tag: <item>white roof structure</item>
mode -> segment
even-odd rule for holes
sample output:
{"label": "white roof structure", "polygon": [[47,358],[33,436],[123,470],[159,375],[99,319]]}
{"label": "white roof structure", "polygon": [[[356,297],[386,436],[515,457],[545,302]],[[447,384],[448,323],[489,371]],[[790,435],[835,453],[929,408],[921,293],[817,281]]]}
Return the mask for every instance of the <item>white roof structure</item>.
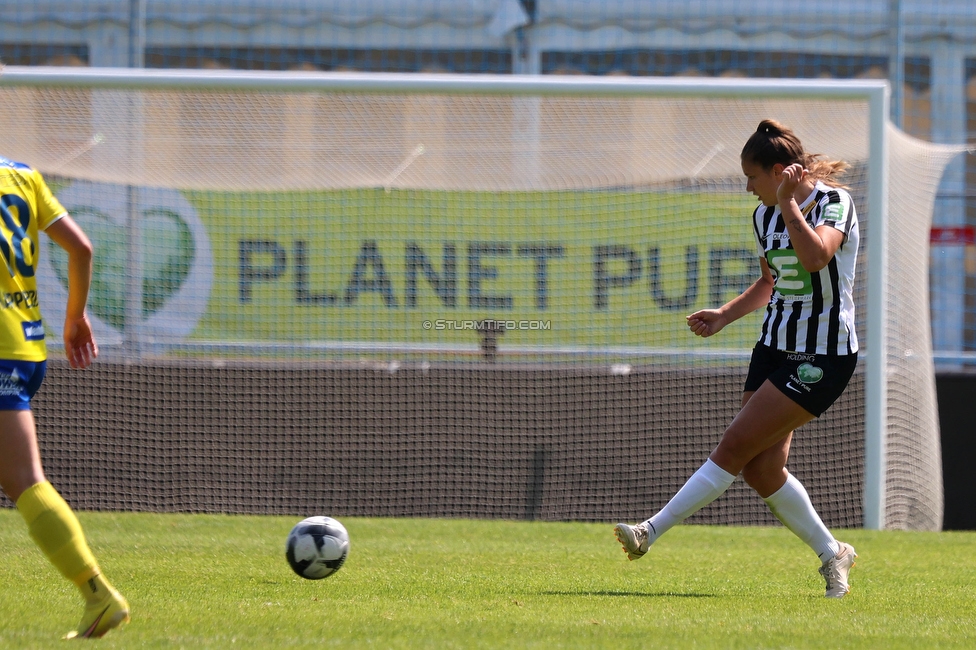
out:
{"label": "white roof structure", "polygon": [[[615,0],[611,2],[596,2],[592,0],[543,0],[538,3],[537,23],[541,25],[560,25],[582,32],[611,27],[622,27],[634,33],[668,29],[687,34],[701,34],[718,31],[726,31],[741,37],[781,34],[796,38],[836,37],[861,39],[887,36],[893,17],[891,0],[860,0],[836,4],[839,10],[834,10],[829,2],[784,2],[772,0],[692,0],[681,2],[666,0]],[[905,38],[910,41],[940,38],[972,43],[976,42],[976,12],[971,0],[901,0],[900,6]]]}
{"label": "white roof structure", "polygon": [[[336,47],[338,41],[366,48],[414,47],[423,42],[428,47],[479,47],[510,44],[505,38],[519,28],[560,39],[544,38],[546,47],[612,49],[625,43],[657,48],[679,46],[690,40],[700,44],[723,40],[729,43],[748,39],[747,49],[773,49],[788,46],[802,51],[845,40],[847,45],[877,52],[878,40],[888,46],[892,25],[900,18],[891,11],[898,4],[905,46],[935,39],[976,49],[976,13],[970,0],[862,0],[840,3],[835,11],[826,3],[785,3],[774,0],[693,0],[685,2],[666,0],[537,0],[534,17],[517,0],[276,0],[145,0],[147,43],[242,43]],[[36,36],[103,36],[120,28],[128,29],[133,2],[129,0],[1,0],[0,41]]]}

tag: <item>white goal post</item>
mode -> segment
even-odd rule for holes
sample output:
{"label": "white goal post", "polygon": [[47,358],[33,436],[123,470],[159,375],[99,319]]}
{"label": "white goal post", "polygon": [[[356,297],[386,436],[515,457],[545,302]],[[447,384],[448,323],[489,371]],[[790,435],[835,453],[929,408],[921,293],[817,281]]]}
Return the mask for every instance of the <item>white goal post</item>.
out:
{"label": "white goal post", "polygon": [[[785,110],[782,121],[795,128],[805,144],[835,124],[838,139],[815,141],[826,155],[861,163],[866,175],[865,205],[857,205],[867,224],[865,264],[867,301],[860,314],[866,333],[863,348],[865,387],[864,428],[863,525],[867,528],[941,528],[941,470],[927,299],[928,230],[936,186],[944,166],[958,150],[915,141],[896,130],[889,121],[889,84],[874,80],[836,80],[523,76],[422,74],[267,72],[49,68],[7,66],[0,77],[1,155],[28,162],[48,175],[139,188],[201,189],[210,186],[198,168],[188,171],[172,167],[188,154],[178,132],[156,133],[164,119],[153,112],[156,99],[165,93],[210,93],[271,98],[275,114],[307,110],[301,101],[341,95],[350,114],[340,126],[301,123],[302,133],[294,139],[283,126],[274,138],[259,136],[250,146],[277,164],[301,155],[313,137],[330,137],[372,116],[348,104],[359,98],[425,98],[418,114],[451,121],[448,126],[419,124],[420,117],[381,120],[345,144],[312,153],[320,161],[340,150],[349,151],[350,165],[322,174],[322,189],[353,187],[418,188],[481,192],[531,192],[601,191],[736,178],[737,149],[751,131],[767,111]],[[568,154],[557,147],[560,109],[549,115],[542,103],[560,99],[615,102],[656,100],[680,102],[670,113],[652,106],[626,109],[632,133],[603,151],[598,135],[579,134],[580,145]],[[300,169],[290,162],[289,175],[261,188],[268,170],[233,169],[233,146],[226,153],[210,145],[199,154],[211,166],[232,165],[215,173],[214,188],[241,192],[244,185],[266,190],[313,191],[322,164]],[[97,125],[87,133],[75,125],[62,143],[49,129],[61,118],[50,115],[50,104],[64,101],[70,122],[72,91],[104,94],[87,120]],[[180,112],[179,123],[199,134],[223,130],[220,102],[192,114]],[[496,144],[507,138],[471,133],[484,128],[496,109],[475,106],[483,97],[517,106],[504,111],[509,144]],[[415,129],[421,136],[399,139],[386,160],[382,142],[369,142],[362,151],[351,149],[375,128],[378,141],[391,129]],[[435,150],[431,143],[483,151],[485,167]],[[611,359],[615,351],[641,352],[630,340],[608,341],[600,348]],[[47,93],[46,114],[23,117],[33,104],[32,92]],[[605,276],[608,294],[629,283],[623,272]],[[380,296],[378,275],[355,286]],[[477,113],[479,129],[456,117],[466,109]],[[831,112],[842,104],[856,118],[844,123]],[[669,119],[702,120],[697,127],[667,125]],[[558,349],[593,350],[590,338]],[[526,248],[538,271],[549,259]],[[608,166],[616,152],[627,161],[619,170]],[[591,112],[577,122],[586,129],[600,112]],[[437,155],[444,157],[428,169],[418,164]],[[892,444],[902,445],[894,453],[900,466],[892,466]],[[904,409],[892,401],[918,400]],[[700,104],[702,117],[686,114]],[[497,249],[484,255],[517,255]],[[892,294],[912,296],[910,305]],[[544,301],[538,284],[536,301]],[[255,273],[255,286],[265,277]],[[228,106],[245,106],[236,99]]]}

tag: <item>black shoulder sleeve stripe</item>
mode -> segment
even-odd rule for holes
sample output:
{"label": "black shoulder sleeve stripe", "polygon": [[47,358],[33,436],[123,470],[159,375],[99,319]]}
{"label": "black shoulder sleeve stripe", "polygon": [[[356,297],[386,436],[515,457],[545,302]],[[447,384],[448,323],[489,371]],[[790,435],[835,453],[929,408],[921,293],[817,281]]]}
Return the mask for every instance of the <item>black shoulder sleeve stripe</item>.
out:
{"label": "black shoulder sleeve stripe", "polygon": [[839,193],[835,190],[831,190],[826,193],[828,198],[828,203],[841,203],[841,198]]}

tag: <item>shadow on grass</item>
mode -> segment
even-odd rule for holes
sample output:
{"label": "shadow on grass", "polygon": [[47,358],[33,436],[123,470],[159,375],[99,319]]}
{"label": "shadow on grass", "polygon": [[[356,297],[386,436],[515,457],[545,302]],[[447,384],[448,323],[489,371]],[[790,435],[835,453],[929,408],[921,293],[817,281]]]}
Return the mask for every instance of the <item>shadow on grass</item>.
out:
{"label": "shadow on grass", "polygon": [[662,598],[712,598],[717,597],[715,594],[703,593],[650,592],[608,590],[601,591],[548,591],[540,592],[540,595],[559,596],[598,596],[621,597]]}

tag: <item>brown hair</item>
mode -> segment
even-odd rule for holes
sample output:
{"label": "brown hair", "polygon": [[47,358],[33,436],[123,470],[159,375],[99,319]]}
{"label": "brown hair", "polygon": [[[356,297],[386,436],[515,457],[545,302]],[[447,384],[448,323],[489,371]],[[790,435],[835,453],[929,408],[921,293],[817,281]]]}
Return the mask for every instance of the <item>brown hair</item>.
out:
{"label": "brown hair", "polygon": [[764,119],[744,145],[740,155],[741,159],[760,166],[763,170],[768,170],[778,163],[786,166],[796,163],[801,164],[813,178],[835,187],[844,187],[836,179],[851,167],[847,162],[828,160],[821,154],[809,154],[805,152],[799,139],[791,129],[771,119]]}

